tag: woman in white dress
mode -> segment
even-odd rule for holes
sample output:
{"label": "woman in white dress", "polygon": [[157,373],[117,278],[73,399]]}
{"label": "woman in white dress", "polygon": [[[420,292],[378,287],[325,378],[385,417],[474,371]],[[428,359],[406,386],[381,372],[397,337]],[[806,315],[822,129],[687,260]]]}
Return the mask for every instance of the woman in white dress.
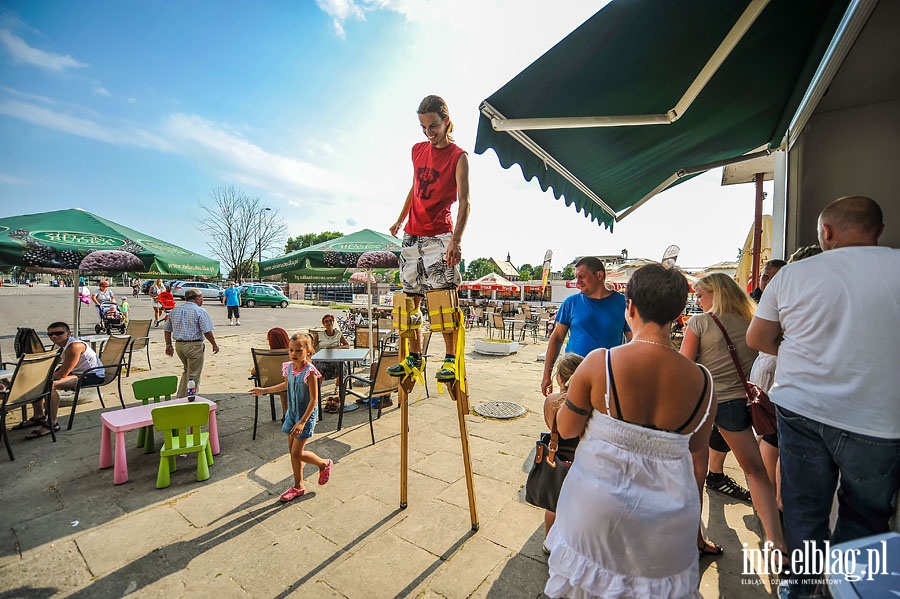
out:
{"label": "woman in white dress", "polygon": [[573,464],[563,486],[558,505],[558,516],[545,544],[550,548],[549,578],[544,591],[549,597],[700,597],[696,537],[700,506],[691,453],[705,449],[711,429],[712,383],[708,371],[677,353],[670,341],[671,322],[681,314],[686,302],[689,285],[681,272],[654,264],[636,270],[626,292],[626,320],[634,334],[631,343],[610,350],[600,349],[590,353],[571,378],[567,397],[557,416],[559,435],[570,438],[583,434]]}

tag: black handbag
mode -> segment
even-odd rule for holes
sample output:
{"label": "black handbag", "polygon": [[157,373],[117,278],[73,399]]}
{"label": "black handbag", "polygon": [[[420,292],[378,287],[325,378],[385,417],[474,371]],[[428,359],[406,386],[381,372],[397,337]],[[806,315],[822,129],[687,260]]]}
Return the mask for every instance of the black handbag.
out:
{"label": "black handbag", "polygon": [[579,439],[563,440],[561,446],[555,419],[550,433],[542,433],[540,439],[536,443],[535,461],[528,475],[525,487],[525,499],[529,504],[555,512],[562,484],[574,458],[574,451]]}
{"label": "black handbag", "polygon": [[733,362],[744,386],[751,417],[752,427],[758,435],[769,435],[777,432],[777,419],[775,407],[765,391],[753,383],[748,381],[737,357],[735,348],[723,325],[716,316],[710,313],[710,315],[723,334]]}

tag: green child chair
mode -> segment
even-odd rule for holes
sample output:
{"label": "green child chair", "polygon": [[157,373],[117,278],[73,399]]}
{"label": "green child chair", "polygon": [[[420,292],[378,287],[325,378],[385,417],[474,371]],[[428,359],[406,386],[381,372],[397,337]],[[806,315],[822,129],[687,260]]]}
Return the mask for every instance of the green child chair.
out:
{"label": "green child chair", "polygon": [[160,462],[156,488],[167,488],[170,484],[170,473],[176,470],[176,455],[187,453],[198,453],[197,481],[205,481],[210,477],[209,468],[214,462],[209,441],[209,434],[201,431],[201,427],[208,425],[210,405],[206,403],[185,403],[155,408],[151,411],[154,429],[164,432],[164,444],[160,451]]}
{"label": "green child chair", "polygon": [[[133,382],[132,386],[135,399],[140,400],[144,406],[150,403],[157,403],[170,400],[177,393],[178,377],[173,375],[151,378]],[[152,426],[139,429],[137,447],[144,447],[145,453],[155,453],[155,441]]]}

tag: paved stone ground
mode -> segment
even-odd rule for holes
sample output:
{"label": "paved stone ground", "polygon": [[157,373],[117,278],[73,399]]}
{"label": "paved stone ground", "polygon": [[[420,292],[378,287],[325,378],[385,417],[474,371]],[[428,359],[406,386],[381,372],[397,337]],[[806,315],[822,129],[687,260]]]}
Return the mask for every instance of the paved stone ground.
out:
{"label": "paved stone ground", "polygon": [[[548,573],[542,549],[543,513],[523,501],[523,487],[538,433],[543,430],[539,385],[542,364],[535,360],[547,343],[525,344],[516,356],[490,358],[467,353],[472,405],[491,400],[513,401],[527,408],[526,416],[504,421],[468,416],[480,528],[471,532],[456,407],[430,383],[431,398],[417,388],[411,396],[408,509],[399,509],[400,411],[390,407],[375,424],[377,444],[371,446],[365,409],[346,415],[344,429],[336,432],[336,415],[325,415],[309,448],[336,463],[329,484],[317,486],[316,473],[307,467],[307,495],[283,506],[277,498],[291,483],[291,468],[279,422],[271,422],[267,405],[261,402],[259,436],[252,441],[253,402],[246,393],[251,347],[266,346],[263,332],[221,326],[217,331],[223,351],[207,362],[200,394],[218,402],[221,447],[208,481],[196,483],[194,457],[181,458],[169,489],[155,489],[157,458],[136,448],[135,433],[128,434],[129,483],[113,486],[111,469],[98,470],[100,405],[92,391],[79,407],[72,431],[63,431],[54,445],[49,438],[26,442],[22,431],[9,432],[17,460],[0,457],[0,597],[278,597],[365,598],[399,597],[440,598],[539,598]],[[724,557],[701,560],[701,592],[707,597],[766,597],[771,587],[754,575],[742,575],[741,545],[759,546],[759,524],[750,505],[716,495],[705,497],[703,520],[711,538],[727,547]],[[151,343],[152,370],[136,369],[130,380],[177,373],[180,363],[163,355],[162,342]],[[292,314],[291,318],[316,322],[322,310],[292,306],[288,311],[265,310],[265,319]],[[108,406],[119,405],[116,391],[104,393]],[[744,480],[730,457],[727,471],[738,480]],[[126,384],[125,404],[135,403]],[[476,329],[470,339],[484,335]]]}

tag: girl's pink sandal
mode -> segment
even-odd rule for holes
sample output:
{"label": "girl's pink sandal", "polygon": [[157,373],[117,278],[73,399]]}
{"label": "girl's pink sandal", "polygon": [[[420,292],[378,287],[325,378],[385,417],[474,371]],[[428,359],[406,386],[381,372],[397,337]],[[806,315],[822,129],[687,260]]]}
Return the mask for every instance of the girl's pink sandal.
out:
{"label": "girl's pink sandal", "polygon": [[318,480],[318,484],[322,485],[326,484],[329,480],[333,462],[330,458],[327,462],[326,467],[320,471]]}
{"label": "girl's pink sandal", "polygon": [[280,502],[289,502],[305,494],[305,489],[299,489],[292,487],[280,496]]}

